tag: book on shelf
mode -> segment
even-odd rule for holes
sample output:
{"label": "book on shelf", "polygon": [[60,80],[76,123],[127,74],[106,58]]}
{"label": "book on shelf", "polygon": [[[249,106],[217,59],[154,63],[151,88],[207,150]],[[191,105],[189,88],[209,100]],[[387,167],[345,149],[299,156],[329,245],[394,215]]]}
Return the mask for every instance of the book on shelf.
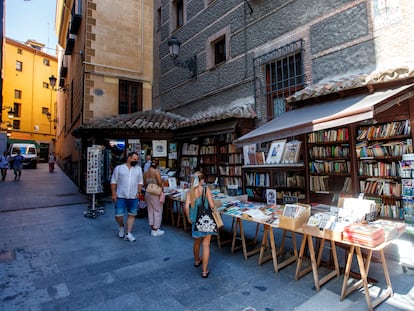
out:
{"label": "book on shelf", "polygon": [[282,159],[282,163],[289,164],[293,163],[297,163],[299,159],[299,156],[302,142],[298,140],[293,140],[286,143],[285,148]]}
{"label": "book on shelf", "polygon": [[255,165],[256,163],[256,144],[253,144],[244,146],[243,147],[244,165]]}
{"label": "book on shelf", "polygon": [[192,144],[184,143],[182,147],[182,154],[185,155],[193,155],[197,156],[198,154],[199,145],[197,144]]}
{"label": "book on shelf", "polygon": [[266,164],[277,164],[281,163],[285,147],[286,141],[286,139],[283,140],[273,141],[269,150],[266,161]]}
{"label": "book on shelf", "polygon": [[256,153],[256,163],[257,165],[261,165],[265,164],[265,157],[264,152],[259,152],[261,151],[257,152]]}

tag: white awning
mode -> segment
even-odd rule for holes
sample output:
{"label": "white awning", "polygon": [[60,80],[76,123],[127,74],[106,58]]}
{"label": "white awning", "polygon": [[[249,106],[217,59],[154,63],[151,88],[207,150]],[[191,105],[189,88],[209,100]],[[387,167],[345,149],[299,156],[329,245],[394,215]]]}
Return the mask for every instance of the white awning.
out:
{"label": "white awning", "polygon": [[341,126],[357,122],[374,118],[374,116],[411,97],[414,95],[414,89],[413,84],[377,92],[367,95],[365,94],[357,95],[302,107],[285,113],[234,141],[236,145],[240,146],[281,139],[314,131]]}

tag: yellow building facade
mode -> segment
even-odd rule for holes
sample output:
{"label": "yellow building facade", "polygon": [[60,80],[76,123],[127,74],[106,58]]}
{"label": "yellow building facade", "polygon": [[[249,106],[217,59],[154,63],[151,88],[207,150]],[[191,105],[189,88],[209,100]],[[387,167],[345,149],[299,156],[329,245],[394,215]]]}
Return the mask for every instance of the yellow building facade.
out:
{"label": "yellow building facade", "polygon": [[[55,25],[58,42],[62,49],[58,56],[59,71],[58,82],[59,86],[62,90],[58,97],[58,113],[59,123],[57,128],[56,145],[57,162],[71,178],[77,182],[82,178],[84,169],[81,154],[88,146],[72,136],[72,132],[78,127],[104,117],[152,109],[153,57],[153,0],[57,0]],[[87,144],[94,144],[92,140]]]}
{"label": "yellow building facade", "polygon": [[[56,124],[58,121],[56,117],[57,106],[56,105],[57,93],[55,88],[50,85],[49,77],[57,75],[57,57],[53,56],[42,51],[43,44],[32,41],[27,41],[24,44],[6,37],[4,47],[4,67],[2,119],[2,131],[8,129],[8,137],[9,143],[18,140],[29,140],[34,141],[39,145],[40,153],[40,161],[47,159],[48,150],[53,150],[56,133]],[[8,112],[13,112],[13,119]]]}

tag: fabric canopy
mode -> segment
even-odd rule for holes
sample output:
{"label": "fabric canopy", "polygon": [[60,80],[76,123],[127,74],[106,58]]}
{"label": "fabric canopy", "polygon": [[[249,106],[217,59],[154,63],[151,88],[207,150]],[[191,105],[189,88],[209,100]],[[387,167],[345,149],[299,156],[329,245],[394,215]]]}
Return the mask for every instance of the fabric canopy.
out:
{"label": "fabric canopy", "polygon": [[295,110],[289,111],[263,125],[234,141],[236,145],[240,146],[275,140],[279,139],[334,127],[336,127],[373,118],[377,114],[390,108],[394,105],[414,95],[414,89],[413,85],[407,85],[396,88],[380,91],[367,95],[363,94],[302,107]]}

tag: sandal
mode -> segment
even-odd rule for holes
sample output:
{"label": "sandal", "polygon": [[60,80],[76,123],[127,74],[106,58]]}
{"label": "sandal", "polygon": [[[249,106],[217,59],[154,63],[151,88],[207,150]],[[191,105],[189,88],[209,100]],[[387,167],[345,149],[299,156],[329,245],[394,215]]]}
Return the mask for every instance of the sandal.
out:
{"label": "sandal", "polygon": [[194,262],[194,267],[199,267],[202,263],[202,259],[198,259],[200,260]]}
{"label": "sandal", "polygon": [[209,273],[208,269],[207,271],[202,271],[202,278],[208,278],[209,274]]}

